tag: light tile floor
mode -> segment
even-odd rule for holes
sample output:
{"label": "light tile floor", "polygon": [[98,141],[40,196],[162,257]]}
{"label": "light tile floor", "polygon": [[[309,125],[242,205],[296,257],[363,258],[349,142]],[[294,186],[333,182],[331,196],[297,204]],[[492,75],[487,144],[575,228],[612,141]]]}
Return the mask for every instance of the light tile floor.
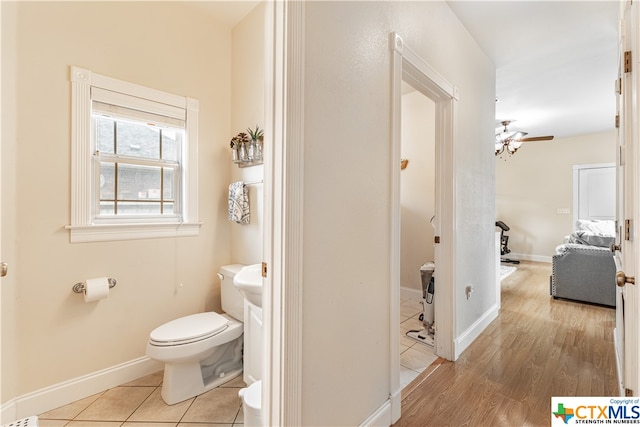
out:
{"label": "light tile floor", "polygon": [[[160,395],[163,371],[156,373],[108,390],[39,415],[39,427],[46,427],[229,427],[243,426],[243,414],[238,393],[241,388],[246,387],[241,376],[215,389],[187,401],[170,406],[165,404]],[[422,323],[418,318],[423,309],[419,299],[403,298],[401,303],[400,346],[400,381],[403,388],[414,379],[437,359],[432,349],[405,336],[406,331],[422,328]]]}
{"label": "light tile floor", "polygon": [[184,402],[169,406],[165,404],[160,395],[163,371],[153,374],[39,415],[39,427],[46,427],[166,427],[226,427],[243,426],[243,416],[238,391],[246,385],[240,376],[217,388]]}
{"label": "light tile floor", "polygon": [[433,363],[437,358],[432,348],[405,336],[406,332],[413,330],[419,330],[423,328],[422,323],[419,319],[419,315],[422,313],[423,309],[420,299],[408,298],[401,298],[401,308],[400,313],[401,317],[400,332],[400,382],[401,388],[405,387],[423,371]]}

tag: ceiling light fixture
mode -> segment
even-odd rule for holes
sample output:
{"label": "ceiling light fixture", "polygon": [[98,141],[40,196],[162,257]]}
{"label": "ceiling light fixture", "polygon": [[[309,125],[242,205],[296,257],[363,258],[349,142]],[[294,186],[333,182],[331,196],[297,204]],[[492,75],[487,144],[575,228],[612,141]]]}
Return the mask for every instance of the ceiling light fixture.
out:
{"label": "ceiling light fixture", "polygon": [[501,123],[504,127],[503,131],[496,134],[495,147],[495,155],[498,156],[502,154],[505,150],[508,154],[512,155],[519,149],[522,144],[521,138],[523,138],[528,133],[519,131],[513,132],[509,131],[507,127],[512,121],[502,121]]}

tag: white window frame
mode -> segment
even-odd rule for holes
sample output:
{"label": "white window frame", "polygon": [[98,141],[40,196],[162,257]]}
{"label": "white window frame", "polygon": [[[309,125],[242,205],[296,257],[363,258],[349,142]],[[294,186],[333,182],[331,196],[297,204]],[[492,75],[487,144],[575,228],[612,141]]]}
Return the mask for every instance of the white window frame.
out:
{"label": "white window frame", "polygon": [[[201,224],[198,220],[198,159],[197,155],[198,139],[198,117],[199,103],[196,99],[175,95],[94,73],[89,70],[72,66],[70,76],[71,83],[72,109],[71,128],[72,138],[71,224],[65,228],[70,229],[70,239],[71,243],[122,240],[127,240],[198,235]],[[92,209],[98,196],[96,188],[93,184],[95,180],[93,156],[95,151],[93,139],[91,135],[92,106],[91,91],[92,87],[120,93],[184,109],[186,116],[186,130],[184,154],[182,161],[182,176],[180,181],[181,207],[181,219],[170,221],[160,218],[141,217],[137,222],[115,220],[110,223],[94,221]]]}

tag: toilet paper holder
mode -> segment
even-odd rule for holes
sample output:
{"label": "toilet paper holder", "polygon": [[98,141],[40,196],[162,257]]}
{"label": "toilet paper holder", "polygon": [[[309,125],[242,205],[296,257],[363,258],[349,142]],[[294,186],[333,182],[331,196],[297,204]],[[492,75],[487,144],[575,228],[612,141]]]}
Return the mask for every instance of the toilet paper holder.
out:
{"label": "toilet paper holder", "polygon": [[[86,287],[86,283],[84,282],[78,282],[72,287],[73,292],[77,293],[81,293],[85,292]],[[110,289],[116,286],[117,283],[116,279],[112,278],[108,278],[109,286]]]}

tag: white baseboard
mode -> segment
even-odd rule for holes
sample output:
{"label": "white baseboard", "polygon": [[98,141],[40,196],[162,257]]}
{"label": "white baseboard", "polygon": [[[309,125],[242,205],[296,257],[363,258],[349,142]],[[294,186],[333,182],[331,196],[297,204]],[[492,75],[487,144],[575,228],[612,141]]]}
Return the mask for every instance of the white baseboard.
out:
{"label": "white baseboard", "polygon": [[391,414],[391,403],[390,399],[384,402],[379,408],[364,421],[360,425],[359,427],[388,427],[392,425]]}
{"label": "white baseboard", "polygon": [[528,261],[538,262],[551,263],[552,261],[552,257],[548,256],[529,254],[513,253],[513,252],[503,256],[505,258]]}
{"label": "white baseboard", "polygon": [[498,317],[499,311],[498,305],[494,305],[481,317],[475,322],[462,334],[454,340],[455,349],[454,353],[455,361],[460,355],[480,334],[492,321]]}
{"label": "white baseboard", "polygon": [[2,405],[0,417],[2,424],[6,424],[18,419],[40,414],[90,396],[125,383],[153,373],[163,369],[163,364],[145,356],[124,363],[63,382],[14,398]]}
{"label": "white baseboard", "polygon": [[391,409],[391,424],[395,424],[399,420],[401,416],[401,395],[402,389],[400,388],[393,393],[392,393],[390,397]]}
{"label": "white baseboard", "polygon": [[0,423],[7,424],[14,421],[18,419],[16,413],[17,413],[16,409],[15,398],[3,404],[0,408]]}

